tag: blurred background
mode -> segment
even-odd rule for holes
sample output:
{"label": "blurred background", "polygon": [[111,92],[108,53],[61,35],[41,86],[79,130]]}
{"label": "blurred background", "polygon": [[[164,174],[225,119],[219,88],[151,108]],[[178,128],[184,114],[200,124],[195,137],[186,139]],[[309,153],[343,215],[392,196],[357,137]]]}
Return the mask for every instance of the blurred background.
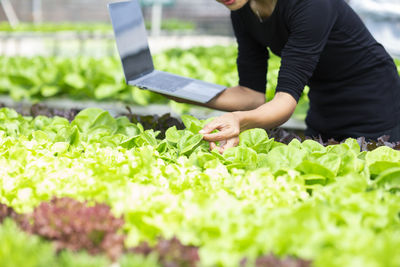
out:
{"label": "blurred background", "polygon": [[[172,102],[158,95],[132,87],[126,86],[119,61],[107,9],[108,0],[0,0],[0,103],[7,105],[35,104],[40,103],[61,108],[82,108],[95,105],[111,110],[129,106],[135,113],[154,114],[169,112],[177,114],[191,112],[201,117],[199,110],[193,111],[193,107]],[[236,59],[236,47],[229,16],[229,10],[214,0],[141,0],[142,9],[148,31],[150,48],[154,56],[156,68],[162,70],[229,86],[237,84]],[[348,2],[360,16],[377,40],[382,43],[393,57],[400,57],[400,0],[349,0]],[[272,56],[269,65],[266,100],[273,98],[281,59]],[[302,128],[308,107],[307,87],[294,116],[298,123],[292,127]],[[217,113],[208,110],[204,116]]]}
{"label": "blurred background", "polygon": [[[107,4],[112,1],[104,0],[1,0],[0,18],[1,24],[1,53],[22,55],[45,54],[53,52],[58,55],[85,54],[103,55],[113,53],[114,42],[107,9]],[[193,46],[186,41],[193,39],[193,44],[212,44],[220,42],[225,45],[232,37],[232,30],[229,17],[229,11],[216,1],[210,0],[189,1],[185,0],[142,0],[143,13],[151,37],[172,36],[191,36],[191,38],[170,39],[162,37],[163,47],[152,48],[157,50],[174,46]],[[76,45],[76,41],[80,42],[78,51],[74,46],[69,49],[72,44]],[[112,48],[105,47],[106,43],[98,43],[108,41]],[[94,48],[92,40],[97,40]],[[206,35],[212,37],[198,37]],[[91,46],[86,50],[84,46]],[[53,41],[52,45],[49,41]]]}
{"label": "blurred background", "polygon": [[[56,48],[50,49],[46,45],[45,51],[41,51],[39,45],[34,43],[38,37],[42,40],[51,39],[64,43],[73,39],[83,42],[95,39],[103,41],[112,40],[112,36],[107,9],[107,4],[113,1],[105,0],[0,0],[1,5],[0,12],[1,54],[30,54],[55,52]],[[219,40],[217,36],[232,37],[232,30],[229,17],[229,12],[225,7],[213,0],[199,0],[195,1],[181,0],[141,0],[144,15],[151,37],[178,35],[207,36],[211,39]],[[349,0],[349,4],[357,11],[373,34],[389,51],[394,56],[400,56],[400,0]],[[111,51],[102,51],[90,49],[91,52],[104,53],[110,53]],[[209,41],[210,45],[219,41]],[[22,44],[29,39],[30,43]],[[75,50],[75,52],[89,52]]]}

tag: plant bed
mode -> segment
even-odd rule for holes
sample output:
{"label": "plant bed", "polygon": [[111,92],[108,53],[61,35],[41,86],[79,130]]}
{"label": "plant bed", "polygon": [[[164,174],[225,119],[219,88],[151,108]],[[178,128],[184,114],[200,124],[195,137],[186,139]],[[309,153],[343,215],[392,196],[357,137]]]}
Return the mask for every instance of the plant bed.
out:
{"label": "plant bed", "polygon": [[[174,126],[179,130],[184,129],[184,125],[180,119],[173,116],[168,112],[162,115],[140,114],[134,114],[129,106],[126,106],[126,112],[114,112],[118,118],[118,116],[125,116],[133,123],[140,123],[146,131],[151,129],[160,132],[159,138],[165,138],[165,131]],[[34,117],[41,116],[51,117],[58,116],[65,118],[71,122],[82,109],[76,108],[69,109],[50,107],[44,104],[22,105],[12,106],[17,112],[24,116],[30,116]],[[290,129],[283,127],[267,130],[269,138],[273,138],[277,141],[288,145],[294,138],[300,141],[311,139],[325,146],[339,144],[340,142],[333,139],[324,142],[321,138],[316,138],[306,137],[304,129]],[[387,146],[400,151],[400,143],[389,142],[389,136],[383,136],[375,140],[367,140],[362,137],[358,138],[357,141],[360,145],[362,151],[370,151],[382,146]],[[0,107],[9,107],[5,103],[0,103]]]}
{"label": "plant bed", "polygon": [[[160,266],[193,267],[200,266],[200,260],[197,247],[184,245],[177,237],[167,240],[160,237],[153,246],[145,241],[134,247],[125,248],[123,242],[126,237],[119,229],[123,224],[123,219],[113,217],[107,205],[96,203],[93,207],[70,198],[54,198],[49,202],[42,202],[32,213],[18,214],[6,205],[0,204],[0,236],[3,240],[0,249],[0,264],[8,266],[15,266],[24,260],[18,256],[18,252],[26,251],[28,259],[24,266],[36,266],[41,263],[53,266],[91,266],[110,266],[112,261],[120,266]],[[272,253],[258,257],[255,262],[250,263],[245,257],[240,262],[241,267],[251,266],[264,267],[309,267],[312,262],[290,257],[281,259]],[[7,253],[9,249],[15,250],[16,254]],[[28,250],[35,250],[35,254]]]}
{"label": "plant bed", "polygon": [[[150,104],[164,104],[173,102],[164,97],[149,91],[126,85],[118,58],[112,57],[97,58],[87,57],[65,58],[43,57],[0,57],[0,68],[1,72],[0,93],[8,95],[16,101],[26,100],[34,102],[56,98],[67,98],[77,100],[120,101],[126,104],[132,104],[145,106]],[[157,69],[205,81],[228,86],[235,86],[238,80],[235,60],[237,52],[236,46],[195,47],[188,49],[170,49],[154,56],[154,62]],[[280,64],[280,59],[272,55],[270,59],[266,92],[266,100],[271,100],[274,96]],[[301,98],[294,115],[297,119],[304,119],[308,106],[308,100],[306,92]],[[185,109],[189,109],[191,105],[186,105]]]}
{"label": "plant bed", "polygon": [[[113,117],[104,110],[92,108],[80,111],[72,121],[59,117],[24,117],[10,109],[0,109],[1,128],[0,133],[0,202],[6,205],[5,216],[12,216],[11,208],[18,214],[30,214],[56,197],[69,198],[94,208],[98,202],[107,205],[114,218],[123,218],[124,223],[119,232],[125,236],[124,248],[136,248],[146,254],[149,248],[157,248],[158,239],[171,240],[175,237],[184,246],[198,248],[199,266],[255,266],[258,258],[261,263],[275,261],[267,256],[272,253],[282,260],[294,258],[312,262],[313,266],[399,266],[400,259],[396,248],[400,246],[399,189],[400,152],[384,145],[371,151],[363,151],[356,139],[347,139],[343,143],[324,146],[313,140],[300,141],[295,138],[287,144],[273,140],[263,129],[251,129],[240,134],[240,145],[221,154],[209,150],[209,146],[198,132],[206,122],[189,116],[181,116],[185,127],[181,130],[173,126],[165,130],[165,138],[160,138],[153,129],[145,130],[140,124],[132,123],[128,117]],[[176,247],[178,243],[172,241],[171,246]]]}

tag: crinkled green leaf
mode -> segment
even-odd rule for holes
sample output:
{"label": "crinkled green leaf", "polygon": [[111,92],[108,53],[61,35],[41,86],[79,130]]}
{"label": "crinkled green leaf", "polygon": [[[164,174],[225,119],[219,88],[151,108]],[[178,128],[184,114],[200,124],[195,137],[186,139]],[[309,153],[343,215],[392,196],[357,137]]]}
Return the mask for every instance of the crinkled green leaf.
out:
{"label": "crinkled green leaf", "polygon": [[239,145],[242,146],[249,147],[256,151],[258,153],[267,153],[271,147],[273,142],[273,139],[269,139],[267,134],[265,130],[261,129],[253,129],[242,132],[239,137],[240,140]]}
{"label": "crinkled green leaf", "polygon": [[197,134],[203,127],[203,123],[198,119],[192,116],[188,115],[182,115],[181,118],[187,130],[191,131],[192,133]]}
{"label": "crinkled green leaf", "polygon": [[191,151],[198,145],[199,145],[203,138],[204,137],[200,134],[194,134],[188,131],[185,131],[184,135],[181,137],[177,144],[177,147],[180,152],[180,154],[184,154]]}
{"label": "crinkled green leaf", "polygon": [[176,129],[176,126],[173,126],[168,129],[165,134],[167,142],[168,141],[174,143],[178,143],[182,137],[183,131],[180,131]]}
{"label": "crinkled green leaf", "polygon": [[395,190],[400,190],[400,167],[393,167],[385,170],[377,176],[375,183],[379,186],[380,186],[388,190],[397,189]]}
{"label": "crinkled green leaf", "polygon": [[82,75],[75,73],[70,73],[64,76],[64,83],[71,87],[75,89],[82,89],[85,87],[86,83],[86,81]]}

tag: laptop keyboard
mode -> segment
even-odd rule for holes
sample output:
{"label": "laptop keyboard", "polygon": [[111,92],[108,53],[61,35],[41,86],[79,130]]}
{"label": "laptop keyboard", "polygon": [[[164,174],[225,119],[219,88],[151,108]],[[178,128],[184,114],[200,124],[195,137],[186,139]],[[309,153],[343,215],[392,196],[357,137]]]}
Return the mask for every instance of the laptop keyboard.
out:
{"label": "laptop keyboard", "polygon": [[180,89],[193,81],[192,79],[176,76],[161,72],[158,72],[146,78],[137,83],[138,87],[139,86],[161,90],[167,91],[169,92],[173,92],[179,89]]}

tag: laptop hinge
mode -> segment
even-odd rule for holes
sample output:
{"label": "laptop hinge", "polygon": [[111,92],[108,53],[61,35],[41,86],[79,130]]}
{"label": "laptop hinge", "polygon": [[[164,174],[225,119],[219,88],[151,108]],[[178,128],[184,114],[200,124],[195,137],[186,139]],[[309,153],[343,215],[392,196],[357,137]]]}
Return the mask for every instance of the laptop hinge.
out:
{"label": "laptop hinge", "polygon": [[132,78],[130,78],[128,82],[133,81],[134,81],[141,78],[142,77],[147,75],[153,72],[155,70],[153,69],[148,71],[135,76]]}

